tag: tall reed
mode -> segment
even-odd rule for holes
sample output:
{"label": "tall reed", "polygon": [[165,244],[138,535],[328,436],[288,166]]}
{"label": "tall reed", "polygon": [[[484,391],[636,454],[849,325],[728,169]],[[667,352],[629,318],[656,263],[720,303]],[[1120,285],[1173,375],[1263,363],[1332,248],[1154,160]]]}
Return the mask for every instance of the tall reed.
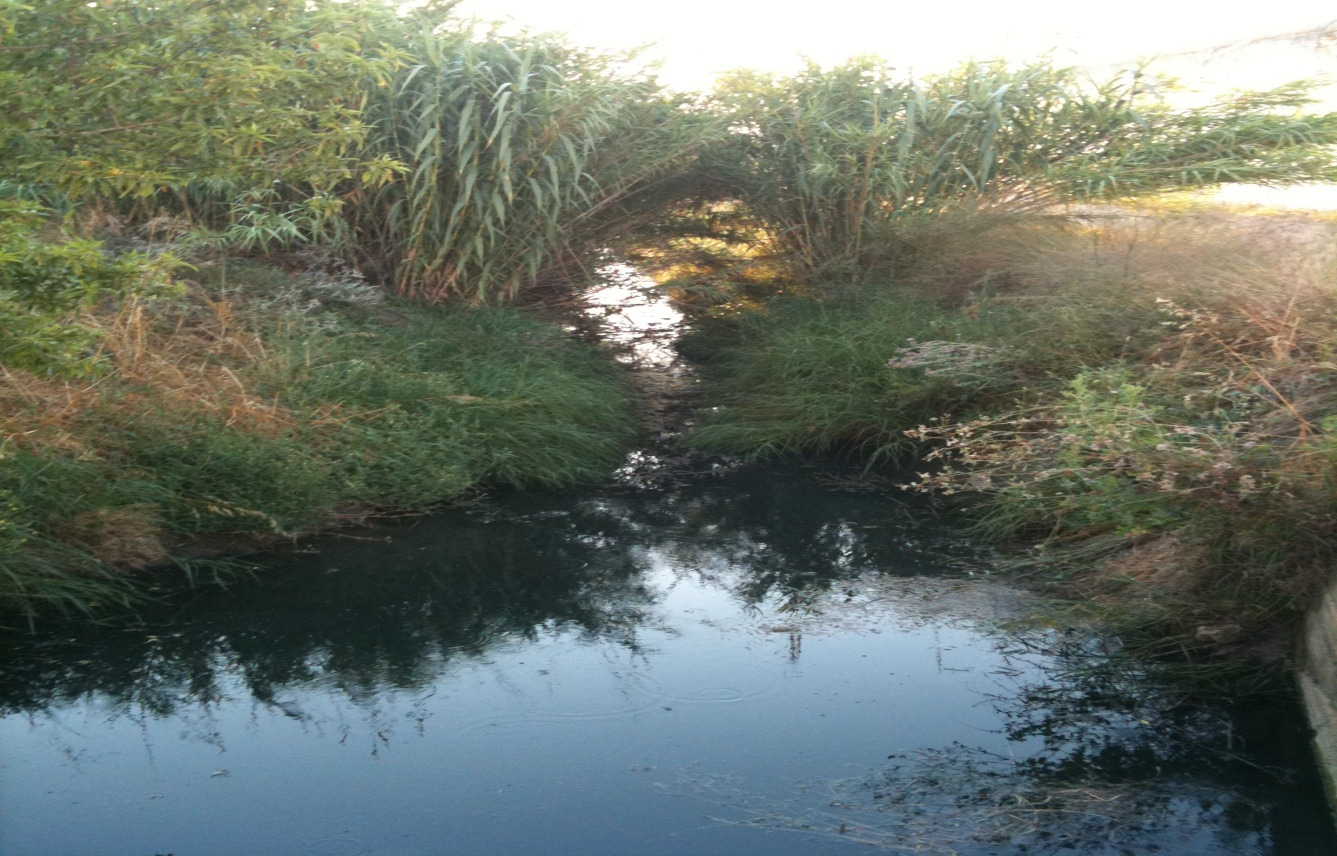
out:
{"label": "tall reed", "polygon": [[1172,189],[1241,181],[1280,182],[1329,179],[1337,175],[1337,115],[1301,115],[1298,110],[1310,102],[1305,83],[1229,97],[1196,111],[1177,111],[1164,102],[1148,76],[1132,71],[1103,82],[1086,80],[1076,71],[1042,63],[1013,68],[1000,63],[970,63],[949,74],[918,80],[899,76],[881,60],[866,57],[826,71],[814,65],[792,78],[742,72],[724,80],[713,100],[735,131],[728,144],[712,150],[715,174],[765,222],[781,250],[810,272],[847,273],[891,263],[910,248],[899,232],[907,224],[963,209],[1002,208],[1012,212],[1040,209],[1064,202],[1116,199]]}
{"label": "tall reed", "polygon": [[409,36],[407,51],[414,59],[390,87],[375,90],[365,116],[372,127],[368,150],[408,165],[403,176],[376,187],[357,190],[350,213],[360,261],[406,296],[434,301],[454,298],[482,302],[513,298],[562,254],[587,246],[600,214],[651,187],[697,146],[710,123],[676,108],[651,78],[622,70],[625,57],[576,49],[554,36],[476,36],[432,30]]}

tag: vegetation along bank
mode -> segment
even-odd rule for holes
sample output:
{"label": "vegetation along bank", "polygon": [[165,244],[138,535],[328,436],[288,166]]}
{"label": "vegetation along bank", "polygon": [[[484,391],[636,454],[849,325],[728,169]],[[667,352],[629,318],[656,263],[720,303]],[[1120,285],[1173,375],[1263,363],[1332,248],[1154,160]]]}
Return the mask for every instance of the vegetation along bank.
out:
{"label": "vegetation along bank", "polygon": [[1078,614],[1118,622],[1129,645],[1194,657],[1279,640],[1333,568],[1332,223],[1194,207],[1164,194],[1234,182],[1287,183],[1336,179],[1337,116],[1310,113],[1306,84],[1232,95],[1191,111],[1170,106],[1165,85],[1141,69],[1099,80],[1047,64],[970,63],[949,74],[913,80],[870,58],[784,77],[739,71],[702,96],[671,93],[626,57],[578,49],[553,36],[487,30],[434,3],[402,15],[377,2],[163,2],[0,4],[0,498],[0,599],[16,618],[54,607],[91,610],[133,596],[143,577],[127,571],[175,560],[193,574],[217,569],[193,559],[202,541],[289,534],[376,512],[450,502],[480,484],[554,484],[601,477],[635,432],[618,372],[532,310],[569,292],[609,255],[636,260],[695,318],[684,349],[705,362],[709,406],[688,442],[747,455],[837,451],[916,465],[913,484],[971,512],[983,537],[1039,546],[1022,563],[1063,581]]}

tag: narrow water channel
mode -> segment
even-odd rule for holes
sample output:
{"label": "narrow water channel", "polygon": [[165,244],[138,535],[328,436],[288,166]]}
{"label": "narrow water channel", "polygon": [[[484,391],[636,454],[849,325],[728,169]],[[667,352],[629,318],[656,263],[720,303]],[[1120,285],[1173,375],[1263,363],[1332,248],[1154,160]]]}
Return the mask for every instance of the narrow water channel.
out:
{"label": "narrow water channel", "polygon": [[927,508],[890,500],[856,469],[810,465],[746,466],[698,457],[665,464],[651,447],[598,490],[498,494],[471,507],[322,538],[263,558],[258,574],[227,589],[180,590],[131,623],[59,628],[5,639],[0,667],[0,852],[8,856],[274,856],[639,854],[813,856],[886,850],[938,854],[1140,854],[1317,856],[1337,850],[1298,708],[1283,699],[1237,704],[1195,702],[1138,668],[1112,666],[1102,655],[1114,642],[1074,628],[1023,629],[1008,622],[1028,609],[1027,595],[987,577],[988,563]]}

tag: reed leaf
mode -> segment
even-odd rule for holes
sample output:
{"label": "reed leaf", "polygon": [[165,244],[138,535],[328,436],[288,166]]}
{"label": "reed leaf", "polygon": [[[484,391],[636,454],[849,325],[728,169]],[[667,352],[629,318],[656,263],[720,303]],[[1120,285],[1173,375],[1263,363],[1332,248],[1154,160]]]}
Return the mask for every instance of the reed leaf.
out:
{"label": "reed leaf", "polygon": [[[577,50],[555,37],[524,34],[514,37],[427,28],[408,38],[403,50],[414,59],[391,86],[375,90],[366,110],[369,152],[409,165],[403,177],[377,187],[360,187],[351,194],[350,216],[359,263],[406,296],[433,301],[456,299],[477,303],[509,300],[542,277],[561,256],[598,246],[602,225],[597,214],[648,189],[657,178],[680,169],[717,124],[716,119],[679,110],[650,78],[621,71],[622,56]],[[670,202],[654,198],[649,204],[662,207]]]}
{"label": "reed leaf", "polygon": [[1063,203],[1103,201],[1229,182],[1289,183],[1337,178],[1337,115],[1303,115],[1311,87],[1303,81],[1268,91],[1239,93],[1192,112],[1172,108],[1142,71],[1125,72],[1105,81],[1090,81],[1076,71],[1041,63],[1016,68],[1000,63],[968,63],[950,74],[918,80],[898,77],[881,59],[863,58],[826,71],[813,64],[793,78],[740,72],[724,79],[712,102],[735,130],[727,144],[713,149],[710,167],[721,183],[738,189],[750,212],[766,224],[779,249],[813,273],[854,273],[891,266],[902,251],[901,225],[965,208],[1000,207],[1013,211],[1044,209]]}

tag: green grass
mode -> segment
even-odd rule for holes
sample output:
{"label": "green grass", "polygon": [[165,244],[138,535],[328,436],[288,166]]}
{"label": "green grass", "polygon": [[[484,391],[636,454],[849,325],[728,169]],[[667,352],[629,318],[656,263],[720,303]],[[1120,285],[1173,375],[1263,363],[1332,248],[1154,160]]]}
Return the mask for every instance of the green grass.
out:
{"label": "green grass", "polygon": [[970,395],[947,380],[924,375],[922,371],[892,371],[885,366],[909,340],[930,338],[941,313],[932,302],[909,295],[897,295],[863,305],[794,300],[775,303],[764,315],[749,315],[737,321],[736,344],[718,356],[707,374],[710,400],[716,403],[687,438],[693,445],[725,451],[758,454],[786,452],[823,452],[855,447],[875,457],[891,455],[906,448],[901,430],[968,403]]}
{"label": "green grass", "polygon": [[1319,221],[1253,219],[1217,213],[1148,219],[1133,213],[1085,228],[1071,228],[1014,248],[990,247],[1008,235],[937,235],[937,257],[924,247],[922,269],[906,271],[913,287],[817,286],[804,291],[827,297],[781,298],[732,322],[713,320],[688,350],[704,358],[709,408],[690,438],[701,446],[752,454],[848,451],[874,458],[915,451],[932,459],[912,485],[973,513],[976,535],[996,543],[1041,546],[1020,565],[1057,584],[1076,601],[1071,616],[1098,615],[1140,651],[1210,662],[1223,651],[1285,649],[1260,643],[1282,637],[1337,568],[1337,393],[1332,346],[1337,296],[1330,227]]}
{"label": "green grass", "polygon": [[944,418],[965,418],[990,408],[1011,407],[1057,390],[1085,366],[1145,352],[1159,339],[1161,318],[1154,304],[1139,308],[1116,288],[1084,295],[1067,294],[1038,300],[977,296],[966,304],[935,298],[923,289],[865,285],[855,292],[835,287],[818,290],[845,294],[841,299],[787,298],[733,321],[729,334],[714,333],[714,342],[688,342],[688,348],[706,359],[711,408],[688,438],[693,444],[722,451],[752,454],[854,451],[874,459],[901,456],[922,448],[904,432]]}
{"label": "green grass", "polygon": [[300,343],[289,376],[272,379],[276,389],[291,397],[294,405],[311,412],[329,404],[366,416],[357,430],[340,439],[343,478],[364,488],[372,500],[412,506],[456,479],[466,485],[478,481],[518,485],[552,485],[599,478],[611,470],[633,428],[628,413],[628,395],[615,370],[590,350],[567,339],[560,331],[511,309],[489,308],[471,310],[415,308],[398,327],[364,325]]}
{"label": "green grass", "polygon": [[[155,353],[116,363],[83,387],[13,373],[6,378],[16,399],[49,396],[56,406],[31,406],[15,414],[27,443],[0,454],[0,610],[30,618],[54,607],[92,613],[104,604],[129,602],[137,587],[129,570],[170,560],[172,546],[199,534],[293,534],[380,511],[428,508],[484,486],[549,486],[601,479],[615,468],[635,427],[620,370],[555,327],[508,307],[448,308],[382,303],[272,313],[273,306],[305,306],[278,292],[305,286],[260,264],[229,266],[227,310],[217,310],[217,281],[157,318],[155,338],[135,327]],[[112,333],[108,337],[117,351],[130,349]],[[218,389],[220,381],[235,387],[231,399]],[[60,402],[77,405],[56,417]]]}

